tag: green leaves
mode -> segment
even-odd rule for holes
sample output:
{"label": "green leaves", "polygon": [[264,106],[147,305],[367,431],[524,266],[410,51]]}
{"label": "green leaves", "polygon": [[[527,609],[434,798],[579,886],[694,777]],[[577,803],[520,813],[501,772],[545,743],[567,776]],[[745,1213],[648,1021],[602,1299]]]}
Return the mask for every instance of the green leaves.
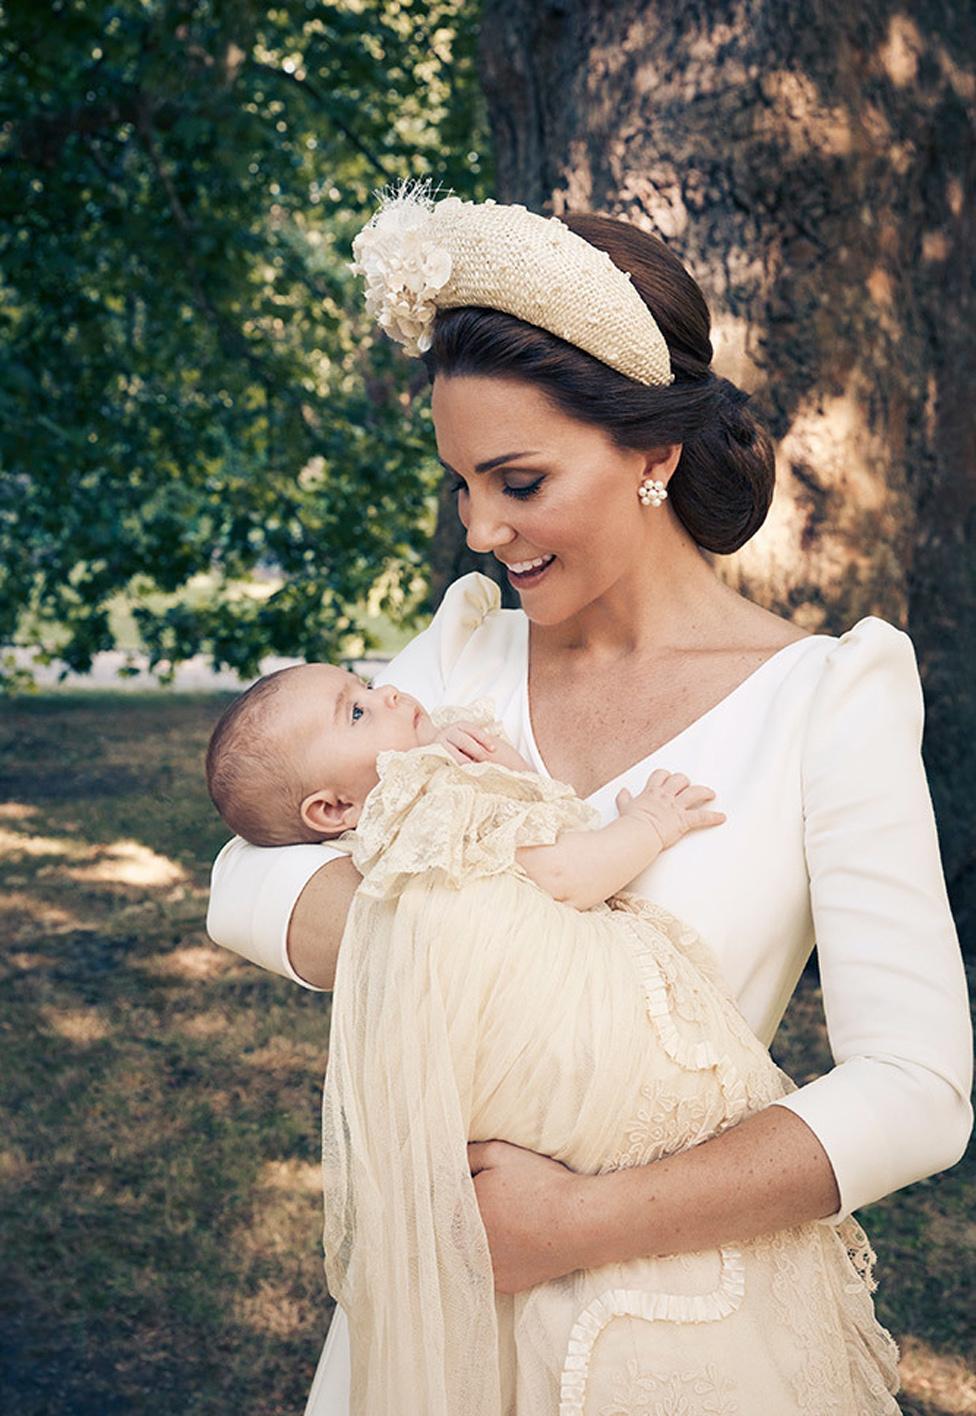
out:
{"label": "green leaves", "polygon": [[[143,594],[135,616],[143,643],[162,672],[196,651],[251,673],[267,652],[331,656],[363,641],[353,613],[379,582],[394,586],[389,604],[403,615],[415,600],[394,588],[422,584],[437,468],[421,402],[408,393],[412,367],[366,319],[359,284],[346,268],[353,236],[375,208],[373,190],[398,176],[430,173],[464,197],[481,197],[486,124],[473,72],[476,5],[464,0],[419,7],[396,0],[288,5],[58,0],[46,8],[19,0],[0,12],[0,639],[54,648],[76,669],[114,642],[108,605],[137,582],[167,595]],[[203,574],[212,589],[205,603],[185,588]],[[256,572],[264,588],[257,597],[241,587]]]}

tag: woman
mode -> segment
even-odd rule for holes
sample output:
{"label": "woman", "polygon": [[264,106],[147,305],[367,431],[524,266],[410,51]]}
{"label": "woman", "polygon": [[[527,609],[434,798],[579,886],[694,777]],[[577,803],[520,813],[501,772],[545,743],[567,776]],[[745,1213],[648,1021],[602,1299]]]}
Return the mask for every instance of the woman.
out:
{"label": "woman", "polygon": [[[689,923],[710,942],[738,1004],[763,1044],[769,1045],[813,945],[817,943],[835,1069],[711,1140],[649,1165],[648,1114],[633,1117],[633,1146],[617,1171],[589,1177],[500,1140],[471,1145],[470,1158],[499,1291],[512,1294],[579,1269],[646,1255],[694,1252],[815,1220],[836,1225],[856,1208],[957,1162],[972,1128],[970,1027],[961,959],[942,874],[936,829],[920,751],[924,700],[909,636],[873,615],[838,637],[806,633],[727,588],[702,553],[732,554],[763,525],[773,494],[772,446],[737,388],[712,373],[708,311],[697,285],[661,241],[622,222],[591,215],[550,222],[516,207],[459,204],[426,227],[415,194],[398,194],[404,205],[383,246],[359,245],[381,325],[428,363],[437,440],[471,548],[517,568],[543,558],[541,570],[509,573],[523,608],[503,611],[482,576],[452,585],[432,622],[381,674],[431,707],[490,695],[509,737],[539,771],[569,783],[609,821],[620,788],[635,791],[658,765],[710,784],[727,822],[681,842],[628,886]],[[330,987],[347,907],[360,876],[326,845],[262,851],[235,840],[217,858],[208,928],[215,940],[310,987]],[[337,1310],[308,1405],[319,1416],[348,1408],[348,1338]],[[631,1406],[654,1376],[635,1371]]]}

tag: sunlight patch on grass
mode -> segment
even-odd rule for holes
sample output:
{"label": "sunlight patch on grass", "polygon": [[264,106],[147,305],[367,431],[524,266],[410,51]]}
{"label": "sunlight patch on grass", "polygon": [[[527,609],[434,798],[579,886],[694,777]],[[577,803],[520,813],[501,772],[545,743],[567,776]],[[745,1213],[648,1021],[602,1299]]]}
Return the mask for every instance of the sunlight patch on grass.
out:
{"label": "sunlight patch on grass", "polygon": [[186,883],[186,873],[178,863],[135,840],[120,840],[100,850],[95,860],[87,865],[68,868],[67,872],[73,880],[92,883],[113,883],[142,886],[168,886]]}
{"label": "sunlight patch on grass", "polygon": [[239,1112],[239,1107],[237,1099],[224,1089],[214,1088],[207,1093],[207,1108],[216,1116],[227,1116],[232,1114],[232,1110]]}
{"label": "sunlight patch on grass", "polygon": [[264,1188],[295,1193],[322,1194],[322,1171],[319,1165],[294,1159],[267,1161],[262,1168],[258,1182]]}
{"label": "sunlight patch on grass", "polygon": [[112,1028],[99,1009],[94,1007],[67,1009],[48,1006],[41,1009],[41,1016],[48,1028],[67,1040],[79,1044],[88,1044],[101,1041],[111,1034]]}
{"label": "sunlight patch on grass", "polygon": [[0,820],[17,821],[31,820],[39,814],[37,808],[22,802],[10,801],[0,803]]}
{"label": "sunlight patch on grass", "polygon": [[224,1015],[213,1011],[197,1014],[182,1021],[178,1026],[178,1030],[186,1036],[193,1038],[210,1038],[226,1032],[230,1026],[228,1018]]}
{"label": "sunlight patch on grass", "polygon": [[15,1148],[0,1149],[0,1182],[7,1184],[19,1184],[26,1183],[33,1174],[34,1166],[20,1150]]}
{"label": "sunlight patch on grass", "polygon": [[41,968],[45,969],[54,967],[57,962],[53,956],[25,951],[17,951],[7,956],[7,961],[13,966],[20,970],[25,971]]}
{"label": "sunlight patch on grass", "polygon": [[291,1072],[295,1070],[310,1071],[317,1076],[324,1074],[327,1057],[327,1049],[324,1041],[321,1049],[311,1043],[299,1041],[289,1036],[275,1035],[265,1045],[252,1052],[244,1053],[243,1060],[249,1065],[273,1072]]}
{"label": "sunlight patch on grass", "polygon": [[[0,912],[4,919],[4,928],[9,939],[11,932],[17,931],[22,919],[23,925],[49,932],[56,932],[79,929],[83,927],[77,916],[52,903],[22,891],[0,891]],[[27,967],[37,965],[21,965]]]}
{"label": "sunlight patch on grass", "polygon": [[283,1284],[266,1280],[261,1283],[254,1294],[240,1296],[235,1303],[236,1317],[243,1325],[275,1337],[287,1337],[304,1327],[308,1316],[305,1304],[296,1301],[290,1288]]}
{"label": "sunlight patch on grass", "polygon": [[232,1241],[236,1250],[244,1257],[263,1265],[269,1260],[293,1262],[295,1254],[305,1251],[311,1243],[317,1243],[321,1233],[321,1179],[314,1195],[305,1189],[297,1190],[262,1187],[255,1191],[253,1212],[248,1222],[236,1232]]}
{"label": "sunlight patch on grass", "polygon": [[152,955],[139,962],[139,966],[158,976],[182,978],[189,980],[203,980],[217,977],[235,966],[236,960],[228,952],[210,944],[183,946],[167,952]]}
{"label": "sunlight patch on grass", "polygon": [[902,1385],[901,1395],[935,1407],[946,1416],[970,1416],[976,1409],[976,1374],[961,1357],[938,1353],[920,1338],[910,1334],[899,1339],[900,1359],[899,1369]]}
{"label": "sunlight patch on grass", "polygon": [[22,835],[16,832],[0,828],[0,854],[14,858],[47,856],[81,858],[87,853],[86,847],[81,843],[38,835]]}

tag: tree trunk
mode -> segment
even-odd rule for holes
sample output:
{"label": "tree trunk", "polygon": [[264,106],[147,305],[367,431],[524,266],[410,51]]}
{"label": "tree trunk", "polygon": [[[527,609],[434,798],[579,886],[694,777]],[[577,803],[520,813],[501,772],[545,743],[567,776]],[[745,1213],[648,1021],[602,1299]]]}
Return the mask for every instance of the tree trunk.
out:
{"label": "tree trunk", "polygon": [[[957,920],[973,925],[976,888],[976,483],[974,472],[973,208],[976,15],[969,7],[916,0],[910,17],[903,7],[875,1],[846,10],[792,0],[747,4],[572,0],[486,0],[478,63],[492,127],[499,201],[519,201],[545,214],[592,210],[625,217],[665,238],[699,281],[712,311],[716,369],[752,392],[776,439],[779,485],[764,528],[736,556],[712,558],[717,573],[747,596],[815,631],[839,634],[865,615],[877,614],[912,633],[928,704],[925,752]],[[455,528],[455,573],[471,567]]]}

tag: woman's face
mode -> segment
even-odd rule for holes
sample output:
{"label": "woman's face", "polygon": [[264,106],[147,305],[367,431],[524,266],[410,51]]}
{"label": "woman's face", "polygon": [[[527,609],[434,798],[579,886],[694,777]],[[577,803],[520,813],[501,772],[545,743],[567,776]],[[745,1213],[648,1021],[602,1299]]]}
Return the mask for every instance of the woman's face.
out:
{"label": "woman's face", "polygon": [[[472,551],[494,554],[506,567],[552,556],[549,567],[524,579],[509,573],[509,582],[519,592],[526,615],[538,623],[555,624],[578,612],[607,591],[648,555],[648,517],[667,510],[643,508],[636,492],[648,468],[648,454],[617,449],[599,428],[579,422],[556,409],[538,390],[520,380],[467,376],[436,376],[431,402],[439,456],[457,496],[458,513]],[[477,465],[498,459],[498,467],[477,472]]]}

